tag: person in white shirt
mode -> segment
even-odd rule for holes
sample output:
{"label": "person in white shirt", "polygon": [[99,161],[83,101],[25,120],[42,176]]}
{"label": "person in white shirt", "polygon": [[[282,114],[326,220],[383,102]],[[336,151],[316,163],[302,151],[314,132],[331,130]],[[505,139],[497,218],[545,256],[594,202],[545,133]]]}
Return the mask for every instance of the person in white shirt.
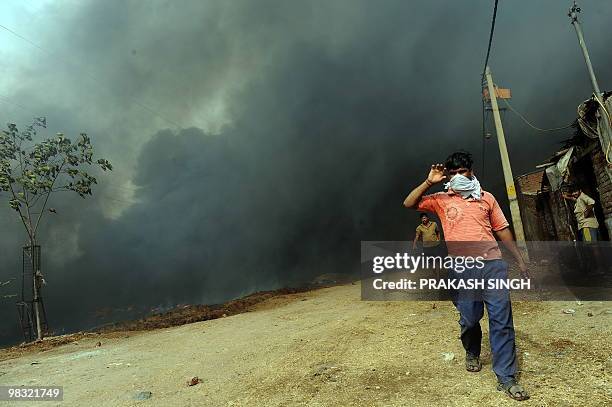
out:
{"label": "person in white shirt", "polygon": [[579,188],[574,186],[570,186],[567,193],[563,193],[563,198],[575,202],[574,211],[580,233],[581,240],[585,242],[592,242],[599,241],[599,224],[595,215],[594,210],[595,200],[587,195]]}
{"label": "person in white shirt", "polygon": [[605,262],[600,253],[599,247],[596,242],[600,241],[599,228],[599,223],[595,215],[594,210],[595,200],[586,194],[578,187],[574,185],[570,185],[567,192],[562,193],[563,197],[568,200],[574,202],[574,214],[576,218],[581,240],[584,245],[582,248],[584,265],[588,273],[598,275],[605,274]]}

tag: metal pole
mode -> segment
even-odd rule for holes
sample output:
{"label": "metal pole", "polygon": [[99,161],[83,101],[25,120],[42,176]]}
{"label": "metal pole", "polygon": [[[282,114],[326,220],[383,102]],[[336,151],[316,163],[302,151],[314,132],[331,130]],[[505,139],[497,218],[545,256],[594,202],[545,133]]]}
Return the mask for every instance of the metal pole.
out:
{"label": "metal pole", "polygon": [[[577,13],[580,13],[581,9],[574,3],[568,14],[571,20],[571,24],[574,26],[583,54],[587,67],[592,84],[593,88],[597,98],[601,98],[601,94],[600,90],[592,65],[586,45],[582,31],[580,23],[579,24]],[[600,99],[602,102],[604,101]]]}
{"label": "metal pole", "polygon": [[527,249],[525,241],[525,236],[522,222],[511,168],[502,125],[499,109],[497,102],[495,89],[490,69],[487,65],[485,72],[489,95],[495,123],[505,183],[510,206],[510,210],[517,244],[525,256],[527,261],[529,260]]}

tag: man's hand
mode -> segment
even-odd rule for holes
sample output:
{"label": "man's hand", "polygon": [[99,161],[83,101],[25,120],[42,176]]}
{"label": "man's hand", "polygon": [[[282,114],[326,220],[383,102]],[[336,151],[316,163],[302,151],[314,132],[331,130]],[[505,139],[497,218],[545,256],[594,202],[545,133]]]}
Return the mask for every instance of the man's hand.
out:
{"label": "man's hand", "polygon": [[563,198],[567,200],[571,200],[574,201],[576,200],[573,196],[568,193],[563,192],[562,195]]}
{"label": "man's hand", "polygon": [[521,256],[517,261],[520,272],[522,278],[526,279],[530,279],[531,277],[527,265]]}
{"label": "man's hand", "polygon": [[431,169],[428,175],[427,179],[427,183],[432,185],[441,182],[447,178],[444,172],[445,168],[443,164],[438,164],[431,165]]}
{"label": "man's hand", "polygon": [[509,228],[507,227],[503,229],[495,232],[501,241],[512,254],[516,261],[519,268],[520,272],[522,278],[530,278],[527,264],[526,264],[520,251],[517,246],[513,236]]}
{"label": "man's hand", "polygon": [[408,208],[416,208],[425,192],[433,185],[441,182],[446,179],[446,175],[444,173],[445,169],[443,164],[435,164],[431,166],[431,169],[425,181],[411,191],[408,196],[404,199],[403,205]]}

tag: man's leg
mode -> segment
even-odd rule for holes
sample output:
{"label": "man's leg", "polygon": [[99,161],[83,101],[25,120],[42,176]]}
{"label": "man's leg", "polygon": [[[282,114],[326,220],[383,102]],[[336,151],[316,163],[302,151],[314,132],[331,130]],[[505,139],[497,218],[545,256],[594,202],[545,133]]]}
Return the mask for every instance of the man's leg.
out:
{"label": "man's leg", "polygon": [[460,313],[460,318],[459,322],[461,329],[461,340],[464,348],[470,356],[479,357],[481,350],[482,330],[481,332],[480,320],[482,319],[484,311],[484,305],[482,301],[458,300],[453,302]]}
{"label": "man's leg", "polygon": [[[491,350],[493,361],[493,369],[497,376],[500,383],[506,383],[513,379],[517,372],[517,366],[515,346],[515,332],[513,324],[512,310],[510,298],[508,290],[491,290],[485,289],[483,294],[489,318],[489,333]],[[497,278],[502,279],[507,279],[507,263],[501,260],[494,260],[486,264],[487,269],[485,274],[486,278],[491,279]]]}
{"label": "man's leg", "polygon": [[599,245],[600,237],[598,228],[588,228],[590,233],[590,245],[592,260],[590,270],[595,274],[600,275],[605,274],[605,258],[602,256]]}
{"label": "man's leg", "polygon": [[432,246],[430,247],[423,247],[423,253],[425,257],[425,260],[429,266],[428,269],[428,273],[431,269],[431,271],[436,280],[439,280],[441,276],[441,269],[436,266],[440,263],[437,258],[440,257],[440,252],[438,246]]}
{"label": "man's leg", "polygon": [[582,246],[582,250],[584,254],[585,261],[584,263],[586,267],[585,274],[597,275],[603,273],[602,261],[600,257],[597,243],[599,240],[599,232],[597,228],[581,228]]}

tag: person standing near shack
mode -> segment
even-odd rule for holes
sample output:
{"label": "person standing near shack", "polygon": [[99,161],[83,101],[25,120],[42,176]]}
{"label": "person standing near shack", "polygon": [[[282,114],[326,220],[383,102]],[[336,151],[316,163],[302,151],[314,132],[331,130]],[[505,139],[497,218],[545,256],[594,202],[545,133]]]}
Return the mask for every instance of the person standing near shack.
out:
{"label": "person standing near shack", "polygon": [[574,202],[574,213],[579,231],[580,239],[584,245],[580,247],[580,254],[582,258],[583,265],[588,273],[596,275],[601,275],[605,274],[605,261],[600,253],[599,248],[596,242],[600,242],[599,225],[594,210],[595,200],[583,192],[580,188],[572,184],[568,186],[567,191],[562,193],[563,198]]}
{"label": "person standing near shack", "polygon": [[[436,213],[442,224],[449,254],[451,256],[476,256],[484,258],[484,267],[470,267],[461,272],[449,270],[456,279],[466,276],[483,279],[508,279],[508,265],[502,258],[494,233],[515,257],[523,277],[528,277],[527,267],[517,247],[507,221],[494,196],[488,192],[482,190],[478,181],[472,172],[473,160],[468,152],[455,152],[447,158],[445,164],[433,164],[425,181],[411,191],[404,201],[404,207]],[[497,389],[503,391],[514,400],[527,400],[529,396],[525,389],[517,382],[517,363],[515,345],[515,333],[509,292],[484,288],[477,299],[465,299],[466,292],[459,290],[453,302],[460,314],[461,340],[466,352],[466,370],[470,372],[479,372],[482,367],[480,360],[482,333],[480,324],[486,304],[489,321],[489,334],[494,371],[498,380]],[[448,178],[451,177],[446,192],[424,195],[428,189]]]}
{"label": "person standing near shack", "polygon": [[565,199],[575,202],[574,211],[580,233],[581,240],[585,242],[594,242],[600,240],[598,231],[599,225],[594,213],[595,200],[586,194],[579,188],[574,185],[570,185],[567,193],[562,194]]}

